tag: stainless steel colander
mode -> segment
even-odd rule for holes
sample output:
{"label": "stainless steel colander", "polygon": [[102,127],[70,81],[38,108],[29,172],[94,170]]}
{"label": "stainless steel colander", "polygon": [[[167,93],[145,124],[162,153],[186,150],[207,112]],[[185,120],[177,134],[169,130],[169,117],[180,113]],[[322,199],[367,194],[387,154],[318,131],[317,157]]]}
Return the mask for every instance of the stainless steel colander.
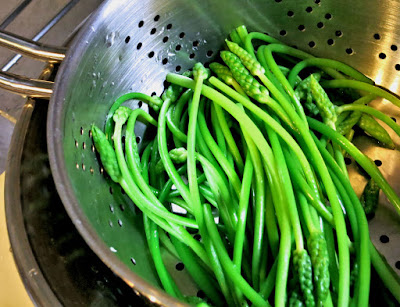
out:
{"label": "stainless steel colander", "polygon": [[[379,84],[395,93],[400,93],[400,24],[398,17],[400,2],[392,0],[385,1],[307,0],[202,0],[146,0],[140,1],[110,0],[105,2],[89,20],[68,51],[58,73],[50,102],[47,126],[47,139],[52,172],[61,198],[72,220],[88,244],[111,269],[137,291],[154,303],[165,305],[182,304],[163,292],[160,288],[144,236],[141,216],[119,187],[107,179],[95,155],[90,129],[92,123],[102,127],[106,113],[115,99],[125,93],[135,91],[160,95],[164,87],[163,82],[167,73],[171,71],[179,72],[191,68],[196,61],[209,62],[217,57],[225,39],[231,30],[243,23],[250,30],[265,32],[289,44],[318,56],[340,60],[360,70]],[[393,268],[400,273],[400,219],[382,195],[381,205],[374,219],[370,222],[371,238]],[[364,136],[355,141],[364,152],[379,164],[382,172],[396,191],[400,194],[400,153],[377,147]],[[195,295],[197,290],[187,273],[174,269],[178,261],[165,252],[167,267],[189,295]],[[7,88],[30,89],[33,96],[37,94],[29,80],[24,80],[24,87],[19,86],[17,76],[5,76],[0,81]],[[353,163],[349,167],[355,191],[361,192],[364,180]],[[375,105],[400,121],[400,111],[384,101],[375,101]],[[140,147],[147,126],[143,125],[136,128]],[[46,82],[46,90],[41,90],[39,96],[46,96],[51,93],[51,85]],[[7,43],[3,35],[0,42],[16,49],[21,42]],[[130,101],[132,107],[148,108],[137,101]],[[395,143],[399,149],[399,140],[394,136]],[[51,54],[61,51],[52,49]]]}

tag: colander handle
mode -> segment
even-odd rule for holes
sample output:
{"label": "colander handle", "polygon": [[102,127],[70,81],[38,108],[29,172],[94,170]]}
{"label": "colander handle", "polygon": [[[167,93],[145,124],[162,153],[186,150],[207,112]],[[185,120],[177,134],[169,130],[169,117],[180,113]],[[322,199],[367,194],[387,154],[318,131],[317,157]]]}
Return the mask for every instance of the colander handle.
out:
{"label": "colander handle", "polygon": [[[60,63],[65,57],[66,49],[61,47],[48,46],[19,36],[5,31],[0,31],[0,46],[2,46],[22,54],[38,60],[50,63]],[[53,82],[28,78],[23,76],[12,74],[1,70],[0,75],[0,88],[25,96],[41,98],[50,98],[52,92]]]}

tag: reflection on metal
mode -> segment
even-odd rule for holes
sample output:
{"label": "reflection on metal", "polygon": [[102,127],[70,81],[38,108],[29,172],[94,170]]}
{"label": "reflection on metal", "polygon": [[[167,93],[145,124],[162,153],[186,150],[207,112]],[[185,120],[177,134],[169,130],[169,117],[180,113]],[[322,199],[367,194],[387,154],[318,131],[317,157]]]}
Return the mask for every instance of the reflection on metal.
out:
{"label": "reflection on metal", "polygon": [[0,87],[6,90],[25,96],[41,98],[50,98],[52,91],[53,84],[52,82],[34,79],[31,79],[13,74],[6,72],[0,72]]}
{"label": "reflection on metal", "polygon": [[14,124],[16,123],[16,119],[12,116],[5,112],[0,109],[0,116],[1,116],[8,120],[12,123]]}
{"label": "reflection on metal", "polygon": [[[79,1],[80,0],[72,0],[61,10],[60,11],[49,23],[38,32],[32,40],[32,41],[36,42],[42,38],[51,28],[75,6]],[[3,66],[2,71],[7,71],[13,66],[17,63],[22,56],[19,54],[13,57],[7,64]]]}
{"label": "reflection on metal", "polygon": [[57,63],[61,62],[64,58],[66,49],[58,47],[47,46],[43,44],[29,40],[5,31],[0,31],[0,45],[23,54],[39,60],[48,62],[53,63]]}

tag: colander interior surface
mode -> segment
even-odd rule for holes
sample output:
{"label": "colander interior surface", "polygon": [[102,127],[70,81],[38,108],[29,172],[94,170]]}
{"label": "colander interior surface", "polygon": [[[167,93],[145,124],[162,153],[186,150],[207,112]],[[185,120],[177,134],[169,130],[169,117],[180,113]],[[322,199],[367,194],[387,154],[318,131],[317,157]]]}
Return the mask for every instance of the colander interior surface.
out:
{"label": "colander interior surface", "polygon": [[[132,91],[145,93],[149,95],[160,95],[164,88],[165,75],[169,72],[182,72],[190,68],[197,62],[209,63],[218,57],[218,53],[223,47],[224,40],[232,29],[243,24],[250,30],[265,32],[286,43],[315,55],[339,60],[351,65],[393,92],[398,92],[400,68],[400,25],[396,14],[400,4],[396,1],[369,1],[367,6],[363,1],[330,1],[324,0],[306,1],[284,0],[253,1],[249,0],[197,1],[191,0],[137,1],[110,0],[103,4],[81,32],[70,49],[58,75],[48,117],[48,140],[51,166],[60,195],[71,217],[83,236],[95,251],[112,269],[132,286],[157,302],[160,298],[158,291],[146,288],[132,271],[154,285],[159,284],[145,240],[141,215],[122,190],[109,179],[100,165],[94,149],[90,128],[93,123],[103,128],[106,114],[112,103],[121,95]],[[400,266],[400,220],[385,198],[381,197],[382,206],[370,224],[372,239],[398,273]],[[355,141],[377,163],[396,191],[400,191],[400,183],[398,179],[400,155],[398,151],[391,151],[374,146],[366,137]],[[175,258],[165,253],[168,268],[186,290],[186,294],[195,295],[197,290]],[[363,180],[352,160],[348,160],[356,192],[361,193]],[[140,146],[146,142],[146,126],[142,124],[136,127],[137,142]],[[400,118],[400,111],[383,102],[378,105],[396,120]],[[129,101],[130,107],[148,110],[147,105],[139,101]],[[394,138],[398,147],[399,140]]]}

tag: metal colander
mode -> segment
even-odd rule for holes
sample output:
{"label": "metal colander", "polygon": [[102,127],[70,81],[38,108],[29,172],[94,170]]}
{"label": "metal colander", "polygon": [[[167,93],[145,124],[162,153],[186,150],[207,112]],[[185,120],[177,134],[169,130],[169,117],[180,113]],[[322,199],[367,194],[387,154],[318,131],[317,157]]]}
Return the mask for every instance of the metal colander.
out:
{"label": "metal colander", "polygon": [[[102,260],[132,287],[154,303],[166,305],[180,304],[162,291],[146,244],[141,215],[119,186],[108,179],[99,162],[94,149],[90,128],[93,123],[102,127],[108,110],[117,97],[131,91],[160,95],[164,88],[164,78],[169,71],[181,72],[191,68],[198,61],[207,63],[214,60],[231,30],[243,24],[251,31],[266,32],[288,44],[318,56],[340,60],[358,69],[384,87],[395,93],[400,91],[400,22],[397,17],[400,1],[383,1],[309,0],[240,0],[198,1],[194,0],[134,1],[111,0],[105,2],[91,18],[69,50],[57,76],[48,114],[47,136],[51,167],[58,191],[71,218],[86,241]],[[400,273],[400,218],[382,194],[379,209],[370,225],[372,240],[396,271]],[[374,160],[391,185],[400,193],[399,167],[400,155],[398,150],[389,150],[378,147],[367,137],[360,137],[354,141],[369,156]],[[164,256],[167,268],[187,295],[196,295],[197,289],[176,258],[165,252]],[[360,193],[366,181],[352,161],[348,160],[352,182],[356,192]],[[400,111],[384,101],[375,101],[376,106],[400,121]],[[138,124],[135,131],[139,149],[145,137],[146,125]],[[147,110],[147,106],[138,101],[129,101],[129,106]],[[395,144],[399,147],[399,139],[394,137]]]}

